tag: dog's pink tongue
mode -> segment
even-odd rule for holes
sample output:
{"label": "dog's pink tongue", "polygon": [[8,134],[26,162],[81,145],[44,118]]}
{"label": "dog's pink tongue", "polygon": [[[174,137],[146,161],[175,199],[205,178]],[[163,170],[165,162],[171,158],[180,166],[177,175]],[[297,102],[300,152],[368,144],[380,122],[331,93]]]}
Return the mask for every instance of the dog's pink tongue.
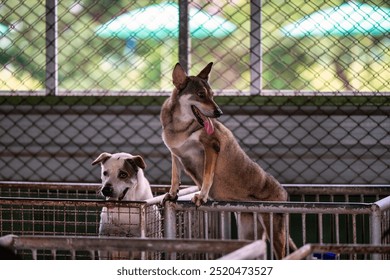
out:
{"label": "dog's pink tongue", "polygon": [[210,135],[214,133],[214,126],[212,122],[209,118],[206,118],[204,122],[204,126],[206,133]]}

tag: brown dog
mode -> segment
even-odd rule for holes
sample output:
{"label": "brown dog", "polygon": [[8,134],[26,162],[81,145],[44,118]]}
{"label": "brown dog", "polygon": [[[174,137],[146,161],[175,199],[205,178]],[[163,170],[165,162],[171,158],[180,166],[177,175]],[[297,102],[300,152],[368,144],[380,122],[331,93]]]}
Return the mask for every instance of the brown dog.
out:
{"label": "brown dog", "polygon": [[[172,178],[170,191],[166,195],[165,200],[176,200],[180,182],[180,173],[182,168],[193,180],[200,189],[200,193],[195,195],[192,200],[197,207],[206,202],[209,196],[214,200],[235,201],[287,201],[287,193],[274,177],[267,173],[257,164],[246,155],[237,142],[231,131],[215,119],[222,115],[221,110],[213,99],[213,92],[208,83],[208,77],[212,66],[211,62],[196,76],[188,76],[178,62],[173,71],[173,83],[175,87],[171,96],[163,104],[160,117],[163,131],[162,135],[164,142],[171,152],[172,160]],[[285,256],[286,246],[286,234],[284,218],[282,214],[274,214],[273,222],[274,244],[276,257],[281,258]],[[254,228],[253,213],[242,213],[240,221],[240,233],[243,238],[254,239]],[[270,224],[269,215],[264,214],[258,225],[264,224],[269,235]],[[263,232],[259,227],[258,231]]]}

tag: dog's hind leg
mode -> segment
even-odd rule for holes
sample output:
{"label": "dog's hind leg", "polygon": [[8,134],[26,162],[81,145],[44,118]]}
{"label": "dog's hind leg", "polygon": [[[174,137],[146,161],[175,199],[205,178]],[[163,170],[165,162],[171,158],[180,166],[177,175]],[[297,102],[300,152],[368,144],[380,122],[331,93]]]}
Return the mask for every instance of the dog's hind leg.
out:
{"label": "dog's hind leg", "polygon": [[[285,218],[283,214],[267,213],[261,215],[261,218],[267,233],[267,237],[271,244],[271,248],[273,248],[274,253],[277,259],[282,259],[286,254],[286,235]],[[272,226],[272,233],[271,230],[271,224]]]}

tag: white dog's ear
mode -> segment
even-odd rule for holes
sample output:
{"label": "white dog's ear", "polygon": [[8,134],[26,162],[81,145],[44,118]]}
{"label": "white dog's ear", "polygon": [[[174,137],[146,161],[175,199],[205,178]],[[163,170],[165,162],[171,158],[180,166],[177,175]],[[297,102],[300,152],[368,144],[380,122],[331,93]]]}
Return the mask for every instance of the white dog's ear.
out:
{"label": "white dog's ear", "polygon": [[173,83],[177,89],[177,90],[181,90],[182,89],[186,86],[187,82],[187,75],[182,67],[179,63],[177,63],[174,68],[172,75],[173,81]]}
{"label": "white dog's ear", "polygon": [[142,169],[145,169],[146,168],[146,164],[141,156],[137,155],[131,158],[131,159],[136,165]]}
{"label": "white dog's ear", "polygon": [[95,165],[99,163],[103,163],[112,156],[112,154],[105,152],[101,153],[92,163],[92,165]]}
{"label": "white dog's ear", "polygon": [[209,79],[209,74],[211,70],[213,63],[214,62],[211,62],[196,76],[202,79],[207,80]]}

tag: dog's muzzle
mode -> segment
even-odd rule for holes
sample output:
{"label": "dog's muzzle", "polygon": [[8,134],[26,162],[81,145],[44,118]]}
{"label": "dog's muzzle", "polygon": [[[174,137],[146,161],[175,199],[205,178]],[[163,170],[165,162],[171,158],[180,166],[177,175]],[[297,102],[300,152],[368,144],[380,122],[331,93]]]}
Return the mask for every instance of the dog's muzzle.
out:
{"label": "dog's muzzle", "polygon": [[104,196],[107,197],[111,197],[113,193],[113,189],[111,184],[106,184],[102,189],[101,191]]}
{"label": "dog's muzzle", "polygon": [[[114,189],[111,184],[107,183],[102,189],[101,192],[103,195],[104,196],[109,199],[111,198],[111,199],[113,198],[114,190]],[[123,192],[122,192],[118,198],[118,201],[124,200],[123,199],[129,190],[131,188],[125,188]]]}

